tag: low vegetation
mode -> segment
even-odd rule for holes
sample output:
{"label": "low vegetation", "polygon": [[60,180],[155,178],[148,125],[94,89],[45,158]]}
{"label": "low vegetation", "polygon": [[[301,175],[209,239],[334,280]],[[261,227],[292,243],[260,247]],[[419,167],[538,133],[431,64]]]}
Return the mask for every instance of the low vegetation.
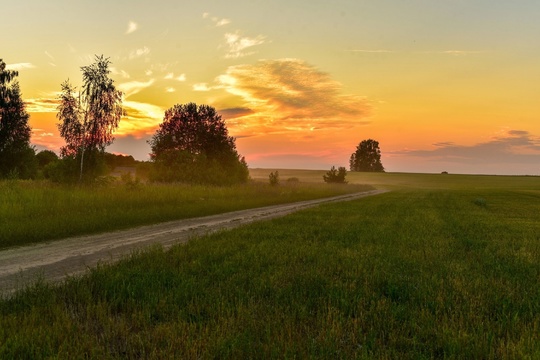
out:
{"label": "low vegetation", "polygon": [[[439,358],[493,359],[540,358],[540,291],[538,280],[540,267],[540,178],[396,174],[371,174],[363,179],[395,191],[355,201],[324,205],[287,216],[200,238],[165,251],[158,247],[133,255],[116,265],[101,266],[83,277],[71,278],[58,288],[41,283],[0,302],[0,358],[222,358],[424,359]],[[298,178],[302,187],[325,172],[280,171],[281,176]],[[265,192],[284,188],[265,185]],[[269,174],[266,169],[261,176],[267,184]]]}
{"label": "low vegetation", "polygon": [[69,187],[44,181],[0,181],[0,248],[22,245],[77,235],[101,232],[166,221],[207,215],[249,208],[326,197],[348,193],[368,190],[373,187],[360,185],[341,188],[328,186],[324,184],[307,184],[301,187],[294,184],[285,184],[277,186],[255,182],[226,187],[203,186],[176,184],[144,184],[126,173],[120,182],[111,178],[103,178],[102,185],[97,187],[79,186]]}

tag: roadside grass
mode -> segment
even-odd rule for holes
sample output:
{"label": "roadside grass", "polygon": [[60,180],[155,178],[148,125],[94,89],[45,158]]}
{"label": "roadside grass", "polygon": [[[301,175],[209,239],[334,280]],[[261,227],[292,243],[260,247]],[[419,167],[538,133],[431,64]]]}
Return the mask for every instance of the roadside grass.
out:
{"label": "roadside grass", "polygon": [[0,302],[0,358],[97,358],[101,359],[130,358],[238,359],[242,358],[401,359],[493,359],[540,358],[540,187],[522,190],[494,189],[468,189],[457,190],[437,189],[406,189],[349,202],[323,205],[287,216],[199,238],[166,251],[158,247],[131,256],[115,265],[104,265],[90,271],[86,276],[68,279],[61,287],[39,284]]}
{"label": "roadside grass", "polygon": [[248,184],[228,187],[196,186],[177,184],[124,184],[120,182],[98,187],[67,187],[44,181],[10,181],[0,181],[0,249],[63,238],[71,236],[103,232],[185,218],[202,216],[243,209],[327,197],[348,193],[372,190],[371,186],[366,185],[350,186],[330,186],[326,184],[311,184],[294,183],[273,187],[263,182],[252,182]]}

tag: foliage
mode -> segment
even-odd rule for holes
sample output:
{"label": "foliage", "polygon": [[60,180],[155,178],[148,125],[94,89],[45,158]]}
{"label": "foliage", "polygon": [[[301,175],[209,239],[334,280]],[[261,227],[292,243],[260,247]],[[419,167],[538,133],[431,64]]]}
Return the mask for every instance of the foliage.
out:
{"label": "foliage", "polygon": [[99,153],[103,153],[106,147],[114,141],[113,133],[119,125],[120,118],[124,113],[122,106],[122,91],[116,90],[113,80],[109,78],[109,59],[102,56],[96,56],[95,63],[81,68],[83,81],[83,85],[77,97],[76,88],[67,80],[61,85],[62,92],[59,98],[60,102],[57,117],[60,122],[58,126],[61,135],[67,143],[61,150],[62,157],[76,158],[80,165],[79,176],[79,182],[84,176],[92,181],[100,172],[95,168],[101,159]]}
{"label": "foliage", "polygon": [[280,181],[279,176],[279,172],[276,170],[275,172],[271,172],[269,175],[269,181],[270,185],[275,186],[279,185]]}
{"label": "foliage", "polygon": [[42,168],[46,166],[50,163],[58,160],[59,159],[57,154],[53,151],[49,150],[43,150],[36,154],[36,159],[40,168]]}
{"label": "foliage", "polygon": [[349,162],[351,171],[378,172],[384,172],[384,168],[381,162],[381,153],[378,141],[370,139],[361,141],[357,147],[356,151],[352,153]]}
{"label": "foliage", "polygon": [[30,145],[31,128],[28,124],[29,116],[26,111],[24,102],[22,98],[18,81],[15,80],[18,75],[17,71],[8,70],[4,61],[0,58],[0,178],[7,177],[31,178],[35,177],[37,170],[37,163],[35,159],[35,150]]}
{"label": "foliage", "polygon": [[137,163],[133,156],[130,155],[114,154],[106,152],[104,154],[104,161],[106,165],[111,171],[118,167],[136,167]]}
{"label": "foliage", "polygon": [[178,104],[166,111],[163,121],[149,143],[152,149],[151,158],[155,164],[154,172],[150,175],[152,180],[169,182],[176,181],[191,183],[228,185],[247,181],[249,174],[245,160],[239,156],[236,150],[235,139],[229,136],[225,123],[213,107],[190,103],[182,105]]}
{"label": "foliage", "polygon": [[323,176],[324,181],[327,183],[339,183],[344,184],[348,182],[345,179],[347,172],[345,167],[339,167],[339,169],[336,169],[333,165],[332,168],[324,175]]}
{"label": "foliage", "polygon": [[[114,266],[102,265],[82,278],[72,278],[59,287],[38,285],[0,303],[0,358],[83,358],[276,359],[537,359],[540,351],[540,301],[538,247],[540,228],[540,202],[537,179],[496,179],[512,187],[493,190],[464,189],[454,190],[406,189],[360,200],[321,206],[284,217],[214,234],[165,251],[156,247],[126,259]],[[490,209],[478,208],[470,200],[479,196],[490,200]],[[536,190],[519,190],[514,182],[535,184]],[[476,177],[465,182],[484,182],[486,178]]]}

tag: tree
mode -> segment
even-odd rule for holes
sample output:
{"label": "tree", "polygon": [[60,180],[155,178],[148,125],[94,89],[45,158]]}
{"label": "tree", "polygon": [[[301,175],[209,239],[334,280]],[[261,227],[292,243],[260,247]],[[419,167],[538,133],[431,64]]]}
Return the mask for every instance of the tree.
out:
{"label": "tree", "polygon": [[29,116],[25,109],[25,105],[22,99],[19,84],[15,79],[18,75],[18,71],[8,70],[4,61],[0,58],[0,177],[12,176],[24,178],[34,177],[37,170],[37,164],[35,158],[35,149],[30,145],[31,129],[28,124]]}
{"label": "tree", "polygon": [[122,92],[116,89],[113,80],[109,78],[110,70],[109,71],[110,60],[101,56],[96,56],[95,62],[88,66],[81,67],[83,82],[81,90],[77,95],[76,88],[67,80],[61,84],[62,89],[57,117],[60,122],[58,126],[61,135],[67,143],[61,150],[61,157],[76,158],[80,166],[79,171],[79,182],[83,178],[85,155],[89,161],[87,174],[90,178],[97,175],[98,162],[102,156],[106,146],[110,145],[114,140],[113,133],[117,128],[120,120],[124,113],[122,106]]}
{"label": "tree", "polygon": [[347,173],[347,171],[345,167],[339,167],[339,169],[336,169],[333,165],[332,168],[325,174],[327,175],[323,175],[323,178],[326,183],[339,183],[346,184],[345,178]]}
{"label": "tree", "polygon": [[353,171],[378,172],[384,172],[384,168],[380,160],[381,154],[378,141],[368,139],[360,142],[355,152],[351,154],[350,161],[350,170]]}
{"label": "tree", "polygon": [[197,106],[194,102],[186,104],[178,104],[167,110],[163,121],[149,142],[152,152],[150,156],[155,165],[154,180],[165,181],[178,181],[194,183],[229,184],[247,181],[249,175],[246,162],[236,151],[235,139],[229,136],[225,123],[213,107],[206,105]]}

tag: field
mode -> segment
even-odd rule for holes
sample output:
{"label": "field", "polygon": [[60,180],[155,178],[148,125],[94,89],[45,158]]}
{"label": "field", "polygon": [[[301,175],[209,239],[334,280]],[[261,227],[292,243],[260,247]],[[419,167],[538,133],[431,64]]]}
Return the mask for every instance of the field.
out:
{"label": "field", "polygon": [[[356,174],[348,174],[348,181],[393,190],[385,194],[350,202],[329,204],[284,217],[200,238],[165,251],[157,247],[130,257],[115,265],[100,266],[83,277],[69,279],[60,287],[39,284],[0,302],[0,358],[129,358],[222,358],[433,359],[491,359],[540,358],[540,178],[425,174]],[[279,170],[281,178],[298,177],[301,185],[321,178],[324,172]],[[269,170],[254,169],[251,177],[267,180]]]}
{"label": "field", "polygon": [[265,181],[229,187],[194,186],[178,184],[142,184],[118,182],[98,187],[69,187],[36,181],[0,181],[0,249],[74,236],[115,230],[173,220],[209,215],[231,211],[332,196],[372,189],[366,185],[349,186],[328,186],[320,182],[300,186],[296,183],[285,183],[279,187],[273,187],[268,184],[268,170]]}

